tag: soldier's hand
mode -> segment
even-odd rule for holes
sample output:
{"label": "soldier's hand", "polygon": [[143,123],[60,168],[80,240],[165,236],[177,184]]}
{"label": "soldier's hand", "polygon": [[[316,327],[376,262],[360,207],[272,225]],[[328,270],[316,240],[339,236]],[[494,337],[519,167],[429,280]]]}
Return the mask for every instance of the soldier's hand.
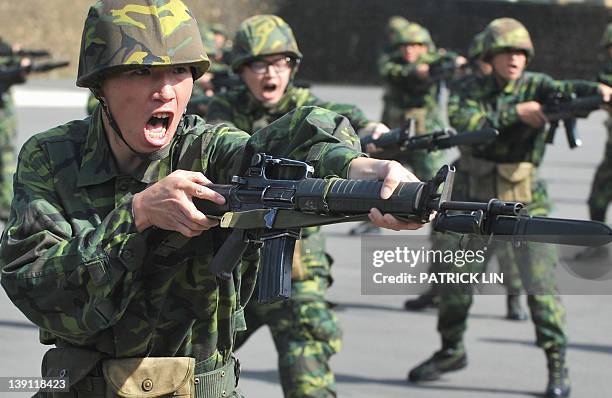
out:
{"label": "soldier's hand", "polygon": [[545,125],[548,121],[545,115],[542,110],[542,106],[539,102],[535,101],[526,101],[528,102],[523,102],[516,105],[516,109],[519,119],[524,123],[530,126],[535,128],[539,128]]}
{"label": "soldier's hand", "polygon": [[[381,199],[388,199],[399,184],[401,182],[419,182],[420,180],[412,173],[396,161],[382,160],[366,158],[357,158],[352,161],[350,165],[348,179],[354,179],[377,180],[383,180],[383,185],[380,192]],[[376,225],[380,227],[396,230],[413,230],[422,228],[423,224],[418,223],[401,221],[390,214],[383,215],[378,209],[371,209],[369,216],[370,220]]]}
{"label": "soldier's hand", "polygon": [[155,226],[162,229],[176,231],[187,237],[194,237],[217,225],[219,221],[207,217],[196,208],[191,197],[196,197],[214,202],[222,205],[225,201],[223,196],[206,187],[210,182],[202,173],[182,170],[177,170],[133,197],[133,212],[137,230],[142,231],[151,226]]}
{"label": "soldier's hand", "polygon": [[609,86],[601,83],[598,86],[598,91],[602,97],[604,101],[605,102],[609,102],[612,98],[612,87]]}
{"label": "soldier's hand", "polygon": [[428,64],[418,64],[416,67],[416,74],[419,79],[425,80],[429,79],[429,70],[430,68]]}
{"label": "soldier's hand", "polygon": [[[373,140],[378,139],[381,135],[389,132],[391,130],[383,123],[375,122],[371,122],[357,132],[360,137],[367,136],[371,136]],[[372,142],[366,146],[365,151],[370,154],[382,151],[382,149],[377,147]]]}

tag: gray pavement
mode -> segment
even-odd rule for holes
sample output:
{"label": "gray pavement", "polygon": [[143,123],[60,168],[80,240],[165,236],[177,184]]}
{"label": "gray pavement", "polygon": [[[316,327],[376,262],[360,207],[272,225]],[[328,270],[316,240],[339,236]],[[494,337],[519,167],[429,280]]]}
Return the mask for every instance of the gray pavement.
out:
{"label": "gray pavement", "polygon": [[[335,259],[333,273],[335,280],[329,299],[338,304],[337,310],[344,330],[344,348],[333,360],[332,365],[337,375],[339,395],[345,397],[413,397],[417,398],[512,397],[536,396],[543,391],[546,381],[545,356],[534,344],[534,331],[531,323],[517,323],[504,320],[505,300],[503,296],[477,296],[472,311],[466,341],[470,363],[467,369],[446,375],[439,382],[420,385],[410,385],[404,380],[410,368],[430,355],[439,346],[435,312],[409,313],[402,311],[403,296],[363,296],[360,292],[360,238],[346,236],[350,224],[325,228],[329,251]],[[612,301],[609,296],[585,296],[563,296],[567,309],[570,340],[569,360],[574,392],[572,397],[601,397],[609,395],[607,384],[612,368]],[[587,218],[586,200],[595,168],[603,154],[605,112],[595,112],[587,120],[578,122],[586,143],[583,148],[572,151],[567,148],[563,134],[559,134],[556,145],[549,147],[542,172],[556,206],[554,214],[562,217]],[[37,330],[13,306],[2,291],[0,298],[0,376],[39,376],[40,360],[46,349],[37,342]],[[262,329],[255,334],[247,345],[237,353],[244,367],[240,383],[247,397],[281,397],[276,368],[276,355],[268,330]],[[42,108],[29,102],[27,107],[18,106],[19,144],[34,133],[84,115],[84,106]],[[382,90],[374,87],[315,86],[313,90],[322,98],[359,104],[372,119],[380,115]],[[20,88],[20,94],[42,90],[72,90],[72,84],[66,81],[48,82],[34,81]],[[17,397],[21,395],[0,393],[0,396]]]}

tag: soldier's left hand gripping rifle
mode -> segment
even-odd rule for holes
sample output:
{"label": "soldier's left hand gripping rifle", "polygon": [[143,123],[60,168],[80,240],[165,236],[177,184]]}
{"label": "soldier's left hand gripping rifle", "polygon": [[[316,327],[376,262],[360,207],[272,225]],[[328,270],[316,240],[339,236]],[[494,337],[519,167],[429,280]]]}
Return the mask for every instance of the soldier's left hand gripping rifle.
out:
{"label": "soldier's left hand gripping rifle", "polygon": [[[612,242],[612,229],[605,224],[597,222],[526,216],[520,214],[523,204],[492,199],[487,203],[451,201],[454,168],[443,166],[433,179],[427,182],[401,182],[388,200],[380,199],[381,181],[366,181],[335,178],[323,179],[310,177],[313,167],[303,162],[258,154],[254,156],[245,175],[233,177],[232,184],[222,185],[215,184],[207,186],[225,197],[225,205],[220,205],[193,197],[196,207],[208,216],[219,217],[221,228],[234,228],[213,259],[210,270],[220,278],[230,278],[234,269],[239,262],[249,243],[263,245],[259,277],[259,301],[266,302],[291,297],[291,267],[295,241],[300,238],[300,228],[355,221],[365,221],[371,208],[376,208],[385,213],[390,213],[401,220],[428,223],[433,213],[437,214],[432,222],[435,230],[482,235],[492,238],[520,240],[586,246],[597,246]],[[452,212],[467,212],[464,214],[448,214]]]}
{"label": "soldier's left hand gripping rifle", "polygon": [[543,105],[543,111],[549,122],[549,127],[546,142],[552,144],[554,141],[554,137],[560,121],[563,123],[569,147],[573,149],[582,145],[582,141],[579,134],[576,129],[576,118],[586,118],[591,112],[601,108],[602,105],[609,105],[610,102],[606,103],[600,95],[582,97],[578,98],[575,93],[554,92],[548,96]]}

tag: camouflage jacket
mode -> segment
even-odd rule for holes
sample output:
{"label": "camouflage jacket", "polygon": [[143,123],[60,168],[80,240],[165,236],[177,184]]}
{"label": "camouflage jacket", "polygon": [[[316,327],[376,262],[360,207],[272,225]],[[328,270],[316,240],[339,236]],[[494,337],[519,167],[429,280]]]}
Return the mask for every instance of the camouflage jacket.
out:
{"label": "camouflage jacket", "polygon": [[43,344],[71,345],[98,351],[108,357],[191,356],[199,360],[209,358],[217,366],[226,361],[231,353],[235,331],[244,328],[243,308],[253,291],[256,266],[238,268],[230,280],[217,279],[207,267],[225,235],[218,227],[188,240],[177,233],[151,228],[137,233],[132,213],[132,196],[177,169],[201,171],[213,182],[227,183],[233,174],[239,173],[241,161],[252,153],[261,152],[314,162],[317,176],[346,175],[350,160],[363,154],[346,146],[336,137],[353,133],[347,120],[334,113],[312,107],[297,110],[252,136],[225,125],[210,126],[197,116],[185,116],[172,143],[130,175],[120,173],[115,164],[101,121],[101,109],[97,108],[91,118],[72,122],[31,137],[21,150],[14,187],[16,194],[0,248],[1,283],[14,304],[41,330],[40,337]]}
{"label": "camouflage jacket", "polygon": [[369,121],[362,111],[357,106],[323,101],[311,93],[309,89],[290,86],[277,105],[270,108],[266,107],[259,101],[254,98],[246,86],[239,86],[232,90],[215,96],[209,107],[206,119],[212,122],[228,122],[240,129],[251,133],[265,126],[294,109],[301,106],[316,106],[336,112],[344,116],[348,119],[355,130],[359,130],[367,125]]}
{"label": "camouflage jacket", "polygon": [[543,103],[550,94],[556,91],[561,91],[566,93],[575,92],[577,96],[595,95],[597,91],[597,83],[577,80],[557,81],[545,74],[526,72],[517,80],[509,83],[504,87],[499,87],[494,76],[486,76],[467,79],[453,92],[449,100],[449,117],[451,125],[459,131],[470,131],[492,126],[500,131],[499,137],[491,144],[475,147],[471,151],[474,156],[499,163],[531,162],[537,165],[541,162],[545,147],[545,128],[532,128],[519,120],[515,105],[527,101],[537,101]]}

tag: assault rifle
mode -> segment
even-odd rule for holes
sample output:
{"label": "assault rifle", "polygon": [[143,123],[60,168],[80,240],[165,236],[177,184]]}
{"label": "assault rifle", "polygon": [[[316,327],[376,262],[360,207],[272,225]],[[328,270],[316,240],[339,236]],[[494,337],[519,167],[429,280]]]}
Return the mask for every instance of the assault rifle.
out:
{"label": "assault rifle", "polygon": [[490,128],[475,131],[458,133],[455,129],[449,128],[427,134],[419,135],[414,134],[415,124],[413,119],[409,119],[404,127],[394,129],[381,135],[377,139],[373,139],[371,135],[362,137],[361,144],[364,149],[369,143],[373,144],[382,151],[369,154],[373,157],[385,159],[397,159],[407,152],[415,150],[424,150],[431,151],[449,148],[462,145],[472,145],[485,144],[494,140],[500,134],[497,130]]}
{"label": "assault rifle", "polygon": [[456,62],[457,54],[451,52],[444,54],[437,60],[429,64],[429,74],[430,80],[435,81],[447,81],[456,77],[461,72],[466,70],[468,66],[467,64],[461,65],[457,65]]}
{"label": "assault rifle", "polygon": [[22,49],[14,52],[10,46],[0,46],[0,56],[5,57],[18,57],[35,58],[48,57],[52,54],[45,50],[30,50]]}
{"label": "assault rifle", "polygon": [[27,66],[13,65],[5,67],[0,67],[0,85],[7,86],[23,82],[23,76],[32,73],[38,73],[47,72],[59,68],[65,67],[69,65],[69,61],[61,61],[57,62],[48,62],[34,63]]}
{"label": "assault rifle", "polygon": [[[259,154],[254,156],[244,176],[233,176],[232,184],[207,186],[225,197],[225,205],[220,205],[193,197],[195,206],[206,215],[219,218],[221,228],[234,228],[212,261],[211,271],[221,278],[230,278],[250,242],[263,246],[259,278],[259,301],[266,302],[290,297],[292,257],[296,240],[300,238],[300,229],[304,227],[367,220],[367,215],[373,207],[404,220],[427,223],[433,213],[438,212],[432,224],[436,230],[483,235],[491,237],[504,236],[511,239],[586,246],[597,246],[612,242],[612,229],[603,223],[527,216],[520,215],[522,204],[491,199],[488,203],[451,202],[454,169],[447,166],[442,167],[433,179],[427,182],[400,183],[389,199],[380,199],[381,181],[369,181],[311,178],[313,167],[303,162]],[[449,211],[466,211],[470,214],[448,214]]]}
{"label": "assault rifle", "polygon": [[569,147],[573,149],[582,145],[582,141],[576,129],[576,118],[586,118],[590,112],[598,109],[605,104],[602,97],[598,95],[579,98],[578,99],[574,93],[568,94],[560,92],[556,92],[549,96],[543,106],[543,111],[550,123],[549,126],[546,143],[554,143],[554,136],[561,120],[563,123]]}

